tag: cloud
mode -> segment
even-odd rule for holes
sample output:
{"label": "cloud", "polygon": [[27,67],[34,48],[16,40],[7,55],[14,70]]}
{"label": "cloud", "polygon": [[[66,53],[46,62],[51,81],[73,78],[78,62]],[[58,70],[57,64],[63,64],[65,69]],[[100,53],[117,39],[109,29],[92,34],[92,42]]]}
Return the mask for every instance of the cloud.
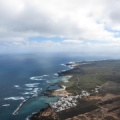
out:
{"label": "cloud", "polygon": [[[107,46],[108,50],[111,52],[116,45],[119,46],[120,36],[120,13],[119,15],[120,7],[120,1],[118,0],[61,0],[24,0],[0,0],[0,46],[3,51],[8,49],[20,49],[17,51],[24,50],[31,51],[38,50],[38,52],[41,48],[44,50],[53,51],[56,49],[60,51],[68,51],[71,47],[75,52],[77,48],[79,52],[80,51],[88,51],[84,49],[87,47],[91,50],[88,50],[92,52],[98,51],[97,48],[102,51],[101,47]],[[51,40],[43,41],[29,41],[29,37],[36,37],[34,36],[47,37]],[[54,37],[59,37],[65,40],[58,41],[60,42],[50,39]]]}

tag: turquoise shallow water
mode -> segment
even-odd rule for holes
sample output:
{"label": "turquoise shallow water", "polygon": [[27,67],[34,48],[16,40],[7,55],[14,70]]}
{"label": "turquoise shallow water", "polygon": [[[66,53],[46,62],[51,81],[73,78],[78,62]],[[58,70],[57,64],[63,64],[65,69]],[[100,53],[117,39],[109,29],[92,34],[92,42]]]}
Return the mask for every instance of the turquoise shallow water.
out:
{"label": "turquoise shallow water", "polygon": [[17,116],[16,117],[15,115],[16,119],[21,119],[21,115],[22,117],[25,116],[26,118],[26,114],[23,113],[27,113],[28,117],[31,113],[31,112],[35,112],[39,110],[41,108],[47,107],[47,104],[44,103],[54,102],[57,101],[58,97],[50,97],[50,98],[43,96],[42,96],[36,99],[34,99],[26,103],[27,104],[22,107],[24,108],[22,108]]}

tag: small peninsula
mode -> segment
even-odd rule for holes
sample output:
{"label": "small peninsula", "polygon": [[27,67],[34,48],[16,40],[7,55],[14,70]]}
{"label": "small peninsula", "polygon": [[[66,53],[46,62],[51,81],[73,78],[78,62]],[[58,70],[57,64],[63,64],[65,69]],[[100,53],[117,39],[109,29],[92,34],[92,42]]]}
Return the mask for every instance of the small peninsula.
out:
{"label": "small peninsula", "polygon": [[48,107],[43,109],[36,113],[32,115],[29,119],[32,120],[119,120],[120,116],[120,60],[103,60],[101,61],[88,61],[76,62],[68,63],[65,65],[72,67],[72,69],[65,71],[59,72],[58,75],[61,76],[68,76],[69,80],[66,82],[62,81],[58,83],[62,88],[51,92],[52,96],[59,96],[59,97],[58,101],[52,103],[48,103]]}

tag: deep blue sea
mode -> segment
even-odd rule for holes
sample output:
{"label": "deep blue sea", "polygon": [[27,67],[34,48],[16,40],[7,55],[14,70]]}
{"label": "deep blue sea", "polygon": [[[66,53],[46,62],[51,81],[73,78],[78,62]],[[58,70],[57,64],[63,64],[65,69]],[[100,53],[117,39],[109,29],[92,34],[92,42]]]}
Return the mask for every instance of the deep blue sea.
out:
{"label": "deep blue sea", "polygon": [[[50,102],[55,101],[59,98],[55,97],[47,97],[40,94],[47,89],[49,86],[51,90],[52,89],[51,85],[62,80],[63,81],[64,81],[68,78],[62,77],[58,77],[56,73],[60,71],[70,69],[68,66],[61,65],[72,61],[94,60],[99,60],[99,58],[90,57],[70,56],[66,54],[47,54],[49,55],[41,54],[13,54],[9,55],[7,54],[3,54],[1,55],[0,56],[0,120],[24,120],[30,115],[35,112],[47,106],[46,103]],[[14,111],[19,105],[19,104],[23,102],[23,100],[30,98],[34,96],[38,96],[40,97],[33,98],[26,102],[17,115],[11,115]],[[53,86],[57,88],[59,87],[57,86]]]}

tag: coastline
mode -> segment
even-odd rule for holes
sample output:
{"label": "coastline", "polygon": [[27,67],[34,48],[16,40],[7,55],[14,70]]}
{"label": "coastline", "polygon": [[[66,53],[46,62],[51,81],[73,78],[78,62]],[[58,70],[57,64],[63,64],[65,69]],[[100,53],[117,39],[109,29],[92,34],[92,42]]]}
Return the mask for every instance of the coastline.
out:
{"label": "coastline", "polygon": [[[53,120],[51,119],[59,120],[58,116],[57,115],[52,108],[48,103],[45,104],[49,105],[47,107],[42,109],[37,112],[32,114],[32,115],[25,119],[28,120],[36,120],[38,117],[39,115],[39,119],[42,120]],[[48,119],[48,117],[49,117],[49,118]]]}
{"label": "coastline", "polygon": [[[87,64],[83,62],[84,63],[80,62],[69,62],[70,63],[62,64],[61,65],[67,66],[71,69],[63,70],[62,71],[57,73],[58,77],[64,76],[62,77],[67,77],[67,81],[62,81],[63,82],[65,83],[70,81],[68,80],[74,76],[72,74],[65,74],[68,72],[69,73],[69,71],[71,71],[75,69],[79,64],[80,63],[82,64],[80,65]],[[59,85],[60,88],[53,91],[52,90],[52,94],[51,91],[47,90],[46,92],[48,93],[43,95],[47,95],[48,97],[52,97],[50,96],[55,97],[57,97],[55,96],[62,98],[60,97],[65,97],[73,94],[67,92],[66,90],[66,86],[58,84],[61,82],[61,81],[57,83],[55,83]],[[52,108],[52,112],[55,112],[49,103],[45,103],[48,105],[47,107],[42,109],[37,112],[33,113],[33,114],[26,118],[26,120],[34,120],[34,116],[38,116],[37,115],[40,117],[42,115],[39,115],[43,112],[44,112],[50,108],[51,110]],[[57,119],[59,120],[59,118]]]}
{"label": "coastline", "polygon": [[[60,88],[55,90],[51,92],[50,90],[46,90],[43,94],[45,96],[50,97],[54,97],[58,96],[59,97],[66,96],[67,93],[64,93],[64,95],[60,95],[59,91],[60,92],[64,92],[66,88],[66,86],[63,86],[59,84],[60,82],[54,84],[58,84]],[[29,116],[25,119],[28,120],[34,120],[34,116],[38,116],[36,115],[40,116],[37,114],[41,114],[43,112],[47,111],[49,108],[53,110],[51,111],[54,112],[54,111],[49,103],[45,103],[47,104],[47,107],[45,108],[43,108],[37,112],[33,113],[31,113],[33,114]],[[60,65],[68,66],[69,66],[70,69],[68,69],[57,73],[55,74],[59,77],[64,76],[59,74],[59,73],[68,71],[73,69],[74,68],[70,66],[71,62],[69,65],[67,64],[62,64]],[[73,75],[64,75],[65,78],[67,78],[67,81],[65,80],[64,82],[68,82],[69,80]],[[57,94],[52,93],[55,92],[56,90]],[[57,119],[59,120],[59,118]]]}
{"label": "coastline", "polygon": [[33,97],[26,99],[24,99],[14,111],[12,114],[15,115],[17,115],[22,107],[23,107],[25,103],[32,99],[39,97],[40,96],[33,96]]}
{"label": "coastline", "polygon": [[[111,69],[110,74],[111,74],[115,75],[111,72],[114,67],[115,65],[116,67],[116,62],[120,63],[119,61],[114,61],[102,60],[104,61],[78,62],[76,63],[74,62],[66,64],[70,66],[75,66],[71,69],[66,71],[59,72],[57,76],[68,76],[68,81],[66,82],[58,83],[61,87],[62,88],[52,91],[52,95],[55,96],[59,96],[59,97],[58,101],[51,103],[50,102],[48,107],[42,111],[40,110],[37,115],[39,116],[35,116],[39,118],[41,117],[46,118],[46,120],[64,120],[62,119],[69,120],[79,118],[82,120],[85,116],[85,120],[90,119],[91,119],[93,114],[95,119],[99,118],[100,119],[105,118],[105,119],[109,117],[110,118],[114,120],[118,120],[119,116],[117,116],[118,112],[120,112],[115,110],[120,110],[119,109],[120,107],[117,107],[116,104],[120,106],[119,102],[116,101],[120,100],[119,91],[116,87],[116,83],[110,81],[109,79],[105,81],[101,80],[107,77],[109,78],[108,73],[105,74],[108,76],[103,76],[107,70],[103,70],[106,69]],[[42,112],[46,112],[47,108],[48,110],[50,105],[52,112],[52,113],[56,113],[58,117],[57,119],[52,119],[54,118],[49,119],[50,116],[48,114],[45,116],[41,116]],[[115,111],[114,115],[115,116],[111,116],[111,111],[113,112]],[[102,74],[101,73],[100,64],[102,67],[103,72]],[[111,100],[111,106],[107,105]],[[109,65],[109,67],[110,68],[105,67],[105,65]],[[31,117],[29,120],[33,120],[35,119]],[[99,111],[104,111],[106,112],[102,113]],[[100,78],[100,80],[95,78],[98,77]],[[112,89],[113,88],[116,90],[112,91]],[[113,64],[112,68],[110,65]],[[97,68],[97,70],[95,66],[99,67]],[[102,77],[102,79],[101,79],[101,75]],[[112,86],[110,87],[107,86]]]}

